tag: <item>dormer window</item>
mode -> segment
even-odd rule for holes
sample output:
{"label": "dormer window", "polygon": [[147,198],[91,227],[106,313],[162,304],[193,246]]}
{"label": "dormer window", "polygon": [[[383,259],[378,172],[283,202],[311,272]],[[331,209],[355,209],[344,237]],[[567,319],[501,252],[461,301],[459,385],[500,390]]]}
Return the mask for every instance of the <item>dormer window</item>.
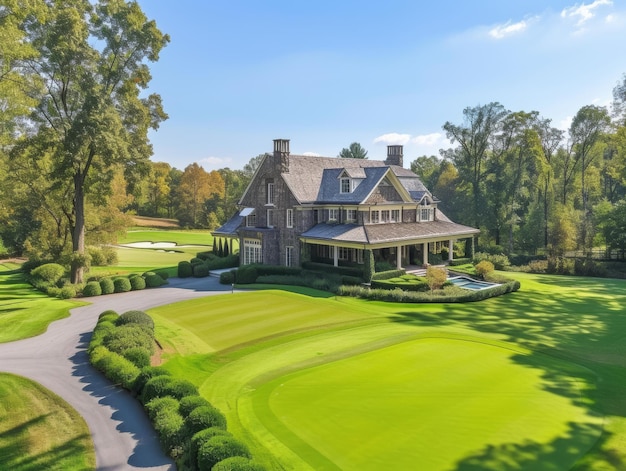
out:
{"label": "dormer window", "polygon": [[340,179],[340,193],[344,194],[346,193],[350,193],[351,191],[351,179],[345,177]]}

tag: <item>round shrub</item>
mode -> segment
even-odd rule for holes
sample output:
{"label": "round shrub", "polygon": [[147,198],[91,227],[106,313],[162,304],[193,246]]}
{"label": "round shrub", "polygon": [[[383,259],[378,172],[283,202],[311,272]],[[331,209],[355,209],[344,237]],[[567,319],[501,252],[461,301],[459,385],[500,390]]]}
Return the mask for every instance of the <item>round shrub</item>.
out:
{"label": "round shrub", "polygon": [[151,359],[151,355],[149,351],[143,348],[139,347],[133,347],[125,350],[121,353],[123,357],[130,361],[139,368],[143,368],[150,365]]}
{"label": "round shrub", "polygon": [[120,355],[110,351],[104,352],[99,349],[98,354],[101,355],[99,359],[93,363],[96,368],[103,372],[106,377],[113,383],[118,384],[127,389],[130,389],[137,376],[139,375],[140,371],[134,364]]}
{"label": "round shrub", "polygon": [[89,358],[92,365],[98,369],[100,369],[97,365],[102,359],[110,353],[108,349],[102,345],[98,345],[93,348],[89,353]]}
{"label": "round shrub", "polygon": [[59,264],[53,263],[47,263],[36,268],[31,271],[31,276],[35,279],[43,281],[50,284],[54,284],[61,279],[65,272],[65,268]]}
{"label": "round shrub", "polygon": [[172,382],[173,378],[170,376],[162,375],[164,376],[159,376],[153,377],[146,382],[142,392],[142,401],[144,404],[147,403],[155,398],[160,397],[166,396],[168,394],[166,392],[170,383]]}
{"label": "round shrub", "polygon": [[154,352],[154,340],[149,331],[143,326],[135,324],[126,324],[118,327],[112,332],[107,335],[103,340],[103,345],[113,352],[120,353],[131,348],[138,347],[143,348],[148,351],[151,356]]}
{"label": "round shrub", "polygon": [[113,280],[114,288],[114,292],[116,293],[129,292],[131,289],[131,285],[129,279],[125,277],[118,277],[120,278],[116,278]]}
{"label": "round shrub", "polygon": [[193,276],[197,278],[206,277],[209,275],[209,270],[208,266],[204,263],[199,263],[201,264],[194,264],[192,265],[193,269]]}
{"label": "round shrub", "polygon": [[131,290],[133,291],[142,290],[146,288],[146,282],[145,280],[142,276],[136,275],[129,277],[129,279],[131,286]]}
{"label": "round shrub", "polygon": [[58,297],[62,299],[70,299],[76,297],[76,290],[73,286],[69,285],[62,288],[61,287]]}
{"label": "round shrub", "polygon": [[111,294],[115,292],[115,288],[113,280],[109,278],[104,278],[99,281],[101,287],[102,295]]}
{"label": "round shrub", "polygon": [[154,329],[154,321],[149,315],[142,311],[138,310],[131,310],[124,313],[118,317],[116,321],[116,325],[119,326],[130,324],[136,324],[145,326],[152,330]]}
{"label": "round shrub", "polygon": [[52,287],[47,287],[45,290],[46,294],[51,297],[59,297],[61,293],[61,288],[59,288],[55,286],[50,286]]}
{"label": "round shrub", "polygon": [[185,419],[186,436],[191,436],[203,429],[211,427],[216,427],[226,429],[226,419],[222,413],[213,406],[200,406],[192,411]]}
{"label": "round shrub", "polygon": [[94,330],[90,342],[89,346],[89,350],[91,350],[97,346],[102,345],[105,337],[116,329],[115,325],[111,322],[104,320],[106,321],[99,321]]}
{"label": "round shrub", "polygon": [[165,282],[160,276],[154,273],[150,274],[145,277],[146,287],[151,288],[159,287],[163,285]]}
{"label": "round shrub", "polygon": [[210,471],[219,462],[231,457],[238,456],[250,458],[250,452],[244,444],[230,436],[216,435],[204,443],[199,447],[197,456],[198,462],[198,467],[200,471]]}
{"label": "round shrub", "polygon": [[169,273],[165,270],[158,270],[154,273],[160,276],[164,281],[168,280],[169,276]]}
{"label": "round shrub", "polygon": [[211,471],[265,471],[265,468],[261,465],[253,461],[248,458],[240,456],[234,456],[225,459],[219,462],[212,468],[211,467]]}
{"label": "round shrub", "polygon": [[483,260],[476,265],[475,268],[477,274],[484,279],[487,276],[494,271],[494,266],[492,262],[485,260]]}
{"label": "round shrub", "polygon": [[202,430],[193,435],[190,440],[189,445],[189,455],[193,465],[191,469],[197,469],[197,457],[199,448],[210,439],[216,436],[232,436],[229,432],[223,429],[216,427],[211,427]]}
{"label": "round shrub", "polygon": [[191,263],[187,261],[180,261],[178,264],[178,269],[177,271],[178,277],[183,278],[191,277],[193,273]]}
{"label": "round shrub", "polygon": [[179,404],[177,400],[169,396],[166,396],[153,399],[144,405],[145,408],[151,420],[154,421],[156,417],[163,413],[172,411],[174,412],[178,412]]}
{"label": "round shrub", "polygon": [[98,318],[98,321],[103,320],[104,320],[105,317],[112,317],[112,319],[110,320],[114,321],[117,319],[118,315],[118,313],[116,311],[112,310],[106,310],[101,313]]}
{"label": "round shrub", "polygon": [[211,404],[204,398],[198,395],[190,395],[181,398],[179,402],[180,402],[180,407],[179,411],[182,416],[186,417],[195,409],[202,406],[210,406]]}
{"label": "round shrub", "polygon": [[102,294],[100,283],[96,281],[91,281],[86,284],[86,285],[82,292],[83,296],[87,297],[98,296]]}
{"label": "round shrub", "polygon": [[232,285],[235,281],[235,272],[233,271],[230,271],[226,272],[222,272],[220,275],[220,280],[219,280],[221,284]]}
{"label": "round shrub", "polygon": [[191,265],[202,264],[204,264],[204,260],[203,259],[198,257],[195,257],[190,260]]}
{"label": "round shrub", "polygon": [[131,391],[136,395],[140,394],[149,380],[155,377],[162,376],[171,376],[171,373],[165,369],[161,366],[149,366],[141,369],[141,371],[135,382]]}
{"label": "round shrub", "polygon": [[184,422],[183,419],[176,410],[166,410],[157,415],[153,421],[153,425],[158,435],[160,441],[162,445],[171,456],[173,450],[180,445],[180,432],[183,427]]}
{"label": "round shrub", "polygon": [[179,400],[183,398],[183,397],[197,395],[198,393],[197,387],[189,381],[184,379],[172,379],[172,381],[168,384],[166,388],[165,393]]}

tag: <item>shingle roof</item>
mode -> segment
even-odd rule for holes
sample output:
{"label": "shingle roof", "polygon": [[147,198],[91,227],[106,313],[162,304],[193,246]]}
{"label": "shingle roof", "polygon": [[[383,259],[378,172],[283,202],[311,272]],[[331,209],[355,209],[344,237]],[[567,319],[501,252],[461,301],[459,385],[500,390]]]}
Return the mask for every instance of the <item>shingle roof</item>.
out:
{"label": "shingle roof", "polygon": [[237,212],[234,216],[230,218],[227,222],[213,232],[214,234],[219,235],[224,235],[237,236],[236,232],[243,222],[245,218],[239,214],[241,212]]}
{"label": "shingle roof", "polygon": [[318,202],[318,197],[322,196],[326,198],[329,194],[330,184],[330,173],[324,170],[336,170],[334,185],[337,196],[344,196],[339,193],[339,183],[337,178],[343,169],[353,178],[362,178],[363,174],[368,181],[370,175],[375,179],[379,174],[373,168],[390,168],[409,192],[414,190],[423,191],[428,191],[416,175],[409,170],[399,166],[391,165],[386,165],[384,161],[361,159],[354,159],[289,155],[289,172],[280,174],[294,195],[300,203],[313,203]]}
{"label": "shingle roof", "polygon": [[447,221],[433,221],[431,222],[382,224],[374,224],[361,226],[352,224],[341,224],[333,225],[321,223],[302,234],[302,238],[342,242],[367,243],[372,244],[393,242],[414,241],[442,238],[453,238],[480,233],[478,229],[473,228]]}
{"label": "shingle roof", "polygon": [[324,169],[318,195],[317,194],[316,203],[331,203],[354,204],[362,203],[371,192],[382,179],[388,170],[388,167],[370,167],[362,169],[364,177],[358,186],[351,193],[341,193],[339,177],[343,172],[344,169]]}

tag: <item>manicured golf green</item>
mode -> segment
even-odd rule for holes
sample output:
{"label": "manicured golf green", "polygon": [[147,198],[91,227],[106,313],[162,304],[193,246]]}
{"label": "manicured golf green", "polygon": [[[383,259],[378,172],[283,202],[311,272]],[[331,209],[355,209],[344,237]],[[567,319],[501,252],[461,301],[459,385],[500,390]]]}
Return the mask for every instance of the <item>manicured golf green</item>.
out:
{"label": "manicured golf green", "polygon": [[0,469],[15,471],[56,470],[60,471],[71,470],[95,470],[95,453],[87,425],[80,415],[58,396],[34,382],[22,377],[0,372]]}
{"label": "manicured golf green", "polygon": [[249,445],[254,456],[270,469],[437,469],[611,470],[617,462],[626,465],[626,408],[621,391],[626,389],[623,334],[626,330],[626,281],[515,274],[522,283],[522,291],[479,303],[413,305],[371,302],[350,298],[320,298],[277,291],[226,294],[163,307],[150,311],[157,323],[157,335],[168,351],[166,368],[197,383],[202,394],[227,415],[230,430]]}
{"label": "manicured golf green", "polygon": [[138,229],[134,230],[130,230],[123,236],[119,238],[118,243],[125,244],[139,242],[173,242],[179,245],[198,245],[211,247],[213,242],[213,237],[209,231],[203,230],[189,230],[185,231],[177,230]]}

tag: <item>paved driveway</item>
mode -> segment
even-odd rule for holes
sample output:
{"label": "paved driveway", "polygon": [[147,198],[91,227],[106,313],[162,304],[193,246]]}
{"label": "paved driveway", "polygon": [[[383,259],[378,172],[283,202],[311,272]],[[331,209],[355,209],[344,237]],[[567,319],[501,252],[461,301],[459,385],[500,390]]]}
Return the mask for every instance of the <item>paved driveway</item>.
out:
{"label": "paved driveway", "polygon": [[51,324],[46,333],[36,337],[0,345],[0,371],[9,372],[30,378],[58,394],[76,409],[85,419],[92,435],[96,454],[96,465],[98,470],[131,470],[135,469],[176,470],[175,464],[162,452],[155,433],[139,402],[126,391],[114,386],[100,373],[89,364],[86,349],[99,314],[104,310],[111,309],[121,313],[133,309],[145,310],[156,306],[214,294],[227,294],[231,288],[220,284],[216,278],[170,279],[168,285],[158,288],[89,298],[90,305],[73,309],[69,317]]}

